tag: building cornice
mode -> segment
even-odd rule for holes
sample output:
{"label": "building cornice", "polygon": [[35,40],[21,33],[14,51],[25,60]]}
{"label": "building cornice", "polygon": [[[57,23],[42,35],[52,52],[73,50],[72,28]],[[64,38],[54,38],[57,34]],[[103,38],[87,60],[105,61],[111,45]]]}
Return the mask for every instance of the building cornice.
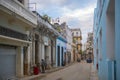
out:
{"label": "building cornice", "polygon": [[13,16],[18,19],[19,19],[24,22],[28,24],[29,25],[31,25],[28,27],[36,27],[37,25],[37,16],[27,9],[16,0],[0,0],[0,10],[1,10],[8,14]]}

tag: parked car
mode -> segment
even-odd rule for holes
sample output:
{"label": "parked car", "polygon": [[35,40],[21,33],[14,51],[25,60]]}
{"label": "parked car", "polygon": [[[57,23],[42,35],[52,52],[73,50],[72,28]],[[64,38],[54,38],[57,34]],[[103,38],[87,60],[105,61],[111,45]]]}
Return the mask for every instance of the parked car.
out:
{"label": "parked car", "polygon": [[88,63],[92,63],[92,59],[90,58],[89,58],[85,61]]}
{"label": "parked car", "polygon": [[78,58],[77,61],[78,62],[82,61]]}

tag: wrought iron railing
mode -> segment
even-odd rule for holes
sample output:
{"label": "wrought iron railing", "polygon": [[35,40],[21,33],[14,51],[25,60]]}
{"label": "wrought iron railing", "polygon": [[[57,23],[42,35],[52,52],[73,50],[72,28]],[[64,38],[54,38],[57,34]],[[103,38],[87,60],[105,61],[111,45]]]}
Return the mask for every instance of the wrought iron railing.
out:
{"label": "wrought iron railing", "polygon": [[24,34],[10,29],[0,26],[0,35],[1,35],[5,36],[19,39],[24,40],[28,40],[28,38],[27,34]]}

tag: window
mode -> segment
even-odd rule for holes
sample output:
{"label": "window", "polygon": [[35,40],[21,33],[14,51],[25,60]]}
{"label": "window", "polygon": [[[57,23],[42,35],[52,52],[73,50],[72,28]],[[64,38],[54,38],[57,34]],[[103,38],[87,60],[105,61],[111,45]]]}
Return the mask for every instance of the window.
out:
{"label": "window", "polygon": [[76,41],[76,38],[73,39]]}
{"label": "window", "polygon": [[74,36],[74,32],[73,31],[72,36]]}
{"label": "window", "polygon": [[75,33],[78,35],[78,32]]}
{"label": "window", "polygon": [[80,41],[80,38],[78,38],[78,41]]}

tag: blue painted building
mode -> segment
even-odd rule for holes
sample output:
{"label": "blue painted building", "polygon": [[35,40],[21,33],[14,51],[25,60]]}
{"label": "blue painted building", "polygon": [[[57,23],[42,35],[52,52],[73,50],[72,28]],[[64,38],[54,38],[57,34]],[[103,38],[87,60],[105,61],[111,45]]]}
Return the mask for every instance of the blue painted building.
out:
{"label": "blue painted building", "polygon": [[120,71],[120,48],[119,50],[120,46],[120,0],[98,0],[97,2],[97,6],[94,12],[94,65],[96,69],[98,69],[99,80],[120,80],[120,75],[119,77]]}
{"label": "blue painted building", "polygon": [[62,64],[66,59],[66,43],[67,43],[66,39],[61,36],[59,36],[56,41],[56,66],[62,66]]}

